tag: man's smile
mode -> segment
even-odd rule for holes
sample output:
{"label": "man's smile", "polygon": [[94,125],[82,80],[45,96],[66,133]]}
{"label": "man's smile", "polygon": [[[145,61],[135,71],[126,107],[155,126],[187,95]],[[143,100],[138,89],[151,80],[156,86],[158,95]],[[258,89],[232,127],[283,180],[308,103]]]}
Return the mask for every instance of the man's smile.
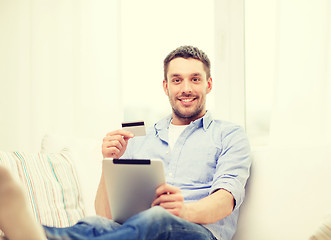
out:
{"label": "man's smile", "polygon": [[198,97],[179,97],[181,98],[177,98],[183,105],[188,106],[186,105],[191,105],[197,98]]}

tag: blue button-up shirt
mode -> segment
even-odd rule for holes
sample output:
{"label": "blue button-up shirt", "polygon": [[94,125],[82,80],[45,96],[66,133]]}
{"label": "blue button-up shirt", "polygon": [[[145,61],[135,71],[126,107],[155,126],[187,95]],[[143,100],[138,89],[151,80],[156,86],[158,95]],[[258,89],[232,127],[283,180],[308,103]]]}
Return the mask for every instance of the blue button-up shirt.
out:
{"label": "blue button-up shirt", "polygon": [[215,223],[203,225],[207,228],[219,239],[230,240],[235,233],[240,206],[243,201],[245,193],[244,187],[249,176],[249,171],[251,163],[249,142],[243,129],[239,126],[228,122],[212,119],[211,115],[208,111],[205,116],[189,124],[178,138],[172,150],[170,149],[168,135],[169,126],[172,119],[170,116],[159,121],[152,127],[147,130],[146,136],[142,137],[135,137],[130,140],[126,151],[122,158],[158,158],[164,161],[166,180],[167,183],[180,188],[186,202],[196,201],[206,197],[218,189],[224,189],[231,193],[235,200],[235,206],[231,215]]}

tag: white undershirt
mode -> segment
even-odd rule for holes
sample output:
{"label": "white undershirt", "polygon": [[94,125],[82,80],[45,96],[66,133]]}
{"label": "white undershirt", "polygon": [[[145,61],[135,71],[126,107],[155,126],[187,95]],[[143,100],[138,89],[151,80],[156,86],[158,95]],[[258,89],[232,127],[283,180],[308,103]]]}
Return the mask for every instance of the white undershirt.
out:
{"label": "white undershirt", "polygon": [[174,125],[171,123],[170,122],[169,129],[169,146],[172,151],[173,147],[177,140],[180,135],[188,125]]}

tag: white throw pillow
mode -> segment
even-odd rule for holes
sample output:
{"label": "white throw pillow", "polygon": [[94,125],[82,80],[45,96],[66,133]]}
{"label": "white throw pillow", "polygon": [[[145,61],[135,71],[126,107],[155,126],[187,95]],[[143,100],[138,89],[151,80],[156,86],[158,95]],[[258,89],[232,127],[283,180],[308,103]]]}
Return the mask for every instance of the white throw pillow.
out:
{"label": "white throw pillow", "polygon": [[55,153],[59,152],[64,149],[69,149],[72,154],[73,164],[78,176],[79,183],[83,198],[85,212],[87,216],[95,215],[94,203],[95,197],[101,174],[102,162],[102,153],[101,149],[102,141],[94,139],[88,138],[82,138],[58,135],[54,134],[46,134],[43,138],[41,146],[41,151],[44,153]]}
{"label": "white throw pillow", "polygon": [[63,150],[62,152],[54,154],[11,152],[0,152],[0,164],[5,166],[10,169],[12,175],[22,183],[32,210],[37,220],[43,225],[59,227],[66,227],[72,225],[85,216],[83,208],[82,196],[80,191],[77,177],[71,159],[69,150]]}
{"label": "white throw pillow", "polygon": [[331,215],[327,215],[323,220],[315,231],[313,235],[308,239],[310,240],[330,240],[331,238]]}

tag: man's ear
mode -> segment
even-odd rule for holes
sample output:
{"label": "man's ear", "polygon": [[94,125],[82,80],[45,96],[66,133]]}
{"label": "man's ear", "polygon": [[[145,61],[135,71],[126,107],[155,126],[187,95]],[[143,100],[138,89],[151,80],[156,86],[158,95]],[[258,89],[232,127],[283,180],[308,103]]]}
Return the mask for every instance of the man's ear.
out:
{"label": "man's ear", "polygon": [[213,84],[212,78],[210,77],[207,81],[207,94],[211,92]]}
{"label": "man's ear", "polygon": [[167,80],[163,80],[163,88],[166,95],[169,96],[168,93],[168,84]]}

